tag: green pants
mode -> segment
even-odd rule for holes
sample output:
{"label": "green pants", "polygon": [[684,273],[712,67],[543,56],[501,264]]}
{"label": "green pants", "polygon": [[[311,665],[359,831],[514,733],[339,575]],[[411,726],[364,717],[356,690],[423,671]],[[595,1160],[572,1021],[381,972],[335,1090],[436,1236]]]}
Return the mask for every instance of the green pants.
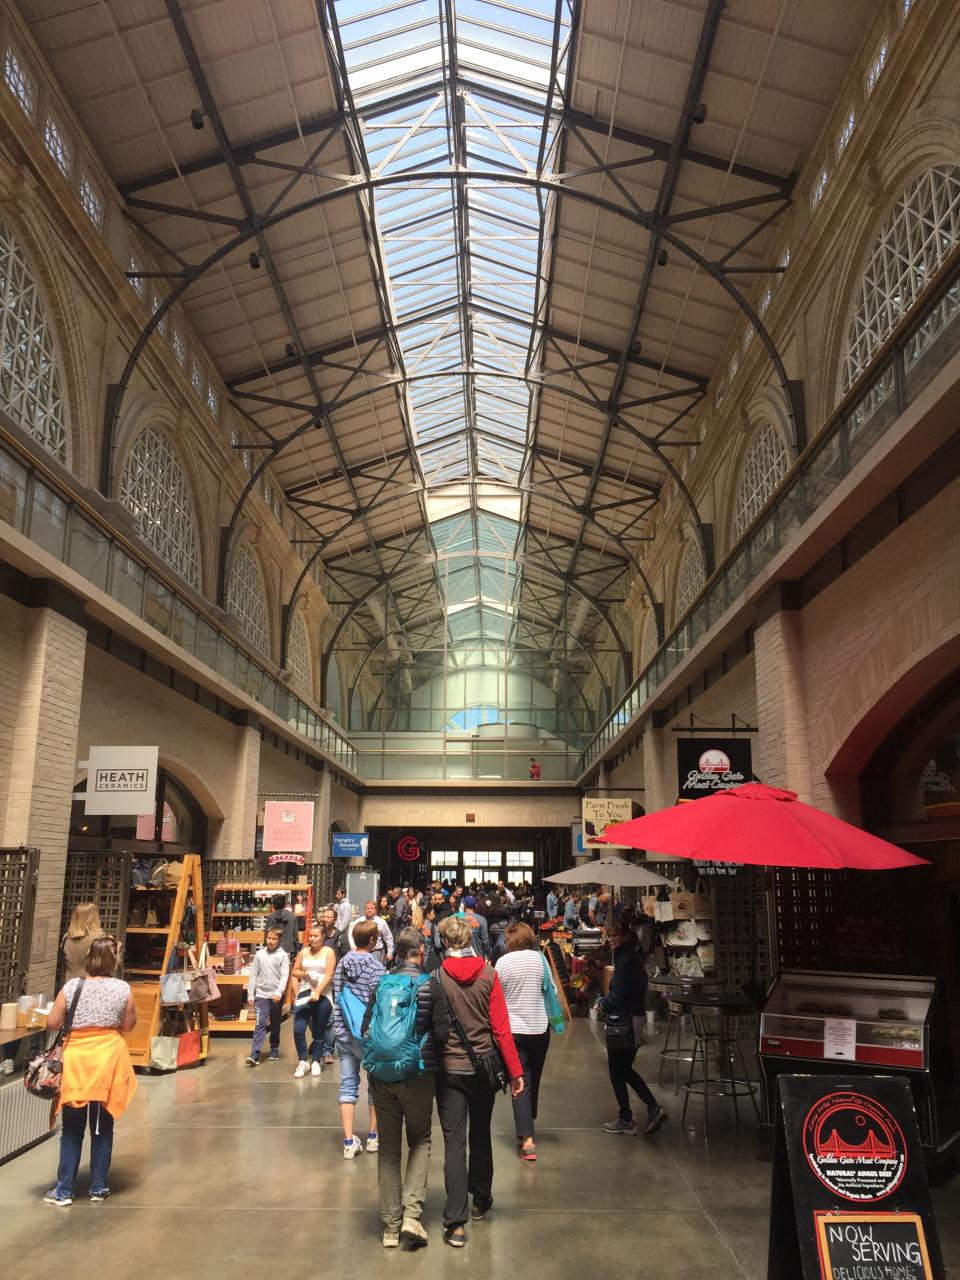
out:
{"label": "green pants", "polygon": [[[369,1076],[369,1084],[376,1110],[379,1139],[378,1162],[378,1180],[381,1217],[385,1231],[399,1232],[403,1218],[421,1219],[426,1191],[431,1145],[431,1132],[434,1097],[434,1077],[431,1072],[406,1082],[387,1083]],[[408,1151],[405,1174],[402,1170],[401,1149],[405,1123]]]}

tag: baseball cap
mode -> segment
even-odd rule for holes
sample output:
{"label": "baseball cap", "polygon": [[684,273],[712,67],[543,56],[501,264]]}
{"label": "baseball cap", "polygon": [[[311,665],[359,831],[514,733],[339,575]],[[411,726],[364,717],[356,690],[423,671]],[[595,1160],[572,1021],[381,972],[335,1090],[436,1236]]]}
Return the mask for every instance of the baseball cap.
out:
{"label": "baseball cap", "polygon": [[463,906],[469,908],[475,908],[476,904],[476,898],[472,895],[465,895],[462,900]]}

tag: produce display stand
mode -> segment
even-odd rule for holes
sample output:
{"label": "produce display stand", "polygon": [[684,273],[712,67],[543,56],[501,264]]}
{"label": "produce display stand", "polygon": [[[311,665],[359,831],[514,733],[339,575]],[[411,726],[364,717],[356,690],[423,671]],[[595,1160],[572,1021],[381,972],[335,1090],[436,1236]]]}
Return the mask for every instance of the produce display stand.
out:
{"label": "produce display stand", "polygon": [[[211,930],[208,936],[211,965],[216,968],[218,985],[223,993],[230,988],[246,988],[248,974],[224,974],[223,969],[225,956],[215,954],[216,943],[229,937],[238,939],[240,950],[253,951],[264,942],[264,927],[248,928],[242,927],[267,916],[272,909],[271,899],[274,894],[283,893],[291,906],[296,903],[302,907],[302,917],[298,914],[300,944],[305,946],[308,932],[314,916],[313,888],[309,884],[268,882],[221,883],[215,886],[211,906]],[[239,1017],[227,1019],[217,1017],[215,1013],[209,1013],[208,1024],[210,1032],[219,1034],[252,1035],[254,1024],[252,1016],[242,1020],[242,1009]],[[249,895],[264,905],[261,909],[239,911],[224,909],[224,904],[233,893]],[[240,920],[240,928],[224,928],[229,920]],[[284,1019],[289,1012],[284,998]],[[241,994],[240,1005],[244,1002]]]}
{"label": "produce display stand", "polygon": [[[160,1002],[160,976],[168,972],[175,951],[179,944],[186,910],[191,903],[195,909],[195,936],[198,948],[203,938],[203,896],[199,855],[191,854],[182,859],[184,868],[177,885],[169,888],[155,885],[135,886],[128,891],[131,913],[137,905],[154,906],[158,916],[162,913],[166,918],[166,924],[127,926],[124,932],[123,978],[130,983],[137,1013],[137,1024],[132,1031],[123,1033],[134,1068],[148,1068],[150,1064],[151,1039],[161,1033],[161,1023],[164,1011]],[[208,1024],[206,1003],[184,1007],[188,1021],[195,1021],[201,1032],[200,1061],[205,1060],[208,1048]],[[134,939],[159,940],[148,956],[138,956]]]}

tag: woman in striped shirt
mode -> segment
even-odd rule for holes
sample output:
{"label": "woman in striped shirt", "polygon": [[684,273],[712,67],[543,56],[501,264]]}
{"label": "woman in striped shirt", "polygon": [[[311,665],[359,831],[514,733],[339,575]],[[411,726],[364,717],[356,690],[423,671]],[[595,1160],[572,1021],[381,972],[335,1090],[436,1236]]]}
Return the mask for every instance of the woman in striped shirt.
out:
{"label": "woman in striped shirt", "polygon": [[506,930],[507,953],[496,962],[496,970],[503,988],[512,1033],[524,1074],[524,1088],[520,1096],[513,1099],[513,1105],[519,1156],[529,1162],[536,1161],[535,1122],[537,1115],[539,1088],[549,1044],[549,1026],[543,994],[545,967],[534,932],[528,924],[514,921]]}

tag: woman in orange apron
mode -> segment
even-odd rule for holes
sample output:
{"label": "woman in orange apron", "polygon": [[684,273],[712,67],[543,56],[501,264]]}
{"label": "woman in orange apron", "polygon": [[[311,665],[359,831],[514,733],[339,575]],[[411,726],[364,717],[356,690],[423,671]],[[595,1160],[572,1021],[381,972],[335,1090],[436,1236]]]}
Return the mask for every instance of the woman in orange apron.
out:
{"label": "woman in orange apron", "polygon": [[56,1186],[44,1196],[44,1201],[64,1208],[74,1202],[74,1185],[80,1162],[84,1131],[89,1123],[91,1139],[90,1166],[91,1170],[90,1201],[101,1202],[110,1194],[108,1179],[112,1150],[114,1121],[124,1113],[135,1091],[136,1083],[123,1033],[136,1025],[136,1012],[130,985],[114,976],[117,967],[119,948],[116,938],[107,934],[92,941],[86,963],[86,977],[69,980],[58,994],[46,1024],[50,1031],[60,1030],[79,984],[83,983],[64,1050],[61,1086],[55,1110],[62,1115],[61,1149]]}

